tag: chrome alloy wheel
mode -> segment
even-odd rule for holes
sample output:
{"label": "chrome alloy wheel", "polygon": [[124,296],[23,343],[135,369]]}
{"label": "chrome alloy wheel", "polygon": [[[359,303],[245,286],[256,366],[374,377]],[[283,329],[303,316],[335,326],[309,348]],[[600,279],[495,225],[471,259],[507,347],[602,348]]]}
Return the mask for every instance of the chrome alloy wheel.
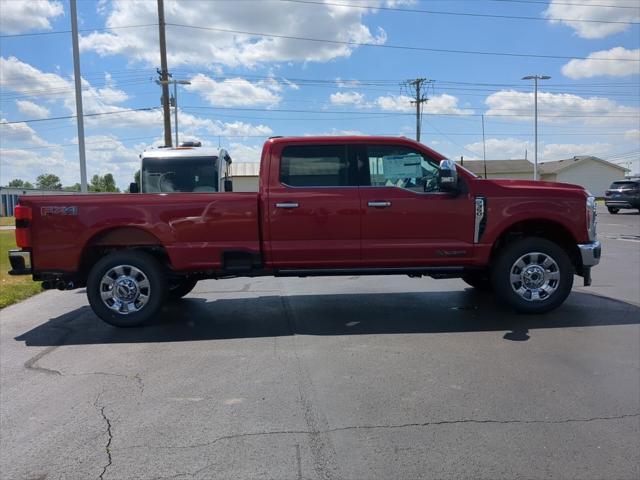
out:
{"label": "chrome alloy wheel", "polygon": [[107,271],[100,281],[100,295],[103,302],[110,309],[124,315],[140,311],[147,303],[150,297],[151,289],[149,281],[147,277],[142,271],[135,267],[130,265],[118,265]]}
{"label": "chrome alloy wheel", "polygon": [[561,275],[558,265],[555,260],[545,253],[537,252],[531,252],[520,257],[512,266],[510,272],[510,281],[512,289],[523,299],[530,302],[543,301],[551,297],[558,288]]}

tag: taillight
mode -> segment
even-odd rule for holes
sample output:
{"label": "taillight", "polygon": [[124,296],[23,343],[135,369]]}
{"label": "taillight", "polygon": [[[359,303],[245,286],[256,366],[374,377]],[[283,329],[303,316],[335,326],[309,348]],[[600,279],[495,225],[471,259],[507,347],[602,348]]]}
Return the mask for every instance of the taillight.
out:
{"label": "taillight", "polygon": [[27,248],[31,247],[31,234],[30,229],[32,217],[32,212],[31,207],[21,205],[17,205],[14,209],[16,227],[15,231],[16,245],[21,248]]}

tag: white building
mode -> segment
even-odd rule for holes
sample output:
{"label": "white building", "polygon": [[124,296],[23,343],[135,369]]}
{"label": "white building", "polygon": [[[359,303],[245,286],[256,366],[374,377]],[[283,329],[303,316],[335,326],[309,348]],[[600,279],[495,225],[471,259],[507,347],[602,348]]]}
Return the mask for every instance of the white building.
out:
{"label": "white building", "polygon": [[258,183],[260,167],[260,164],[256,162],[231,162],[231,176],[233,183],[233,192],[258,192]]}
{"label": "white building", "polygon": [[[613,181],[624,179],[627,170],[623,167],[592,156],[578,156],[563,160],[540,162],[538,166],[539,179],[544,181],[570,183],[580,185],[596,196],[603,197],[606,190]],[[533,179],[533,163],[523,159],[516,159],[512,160],[486,160],[486,177],[490,179],[495,178],[518,179]],[[479,176],[485,177],[485,169],[483,160],[464,160],[463,166]]]}

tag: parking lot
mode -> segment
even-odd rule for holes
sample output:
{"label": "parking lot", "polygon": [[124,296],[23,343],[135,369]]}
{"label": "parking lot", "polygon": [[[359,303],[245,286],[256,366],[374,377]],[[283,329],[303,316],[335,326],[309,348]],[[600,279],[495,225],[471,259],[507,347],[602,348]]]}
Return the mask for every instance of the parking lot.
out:
{"label": "parking lot", "polygon": [[192,295],[165,308],[161,317],[144,329],[115,329],[98,320],[88,307],[84,291],[63,292],[49,291],[0,312],[1,478],[38,479],[264,478],[269,479],[515,478],[636,479],[640,474],[640,214],[633,212],[612,215],[603,210],[599,213],[599,237],[603,244],[603,261],[593,272],[593,287],[583,288],[577,276],[573,292],[562,308],[543,316],[520,316],[496,304],[492,296],[475,292],[459,280],[411,279],[403,276],[288,279],[260,278],[201,282]]}

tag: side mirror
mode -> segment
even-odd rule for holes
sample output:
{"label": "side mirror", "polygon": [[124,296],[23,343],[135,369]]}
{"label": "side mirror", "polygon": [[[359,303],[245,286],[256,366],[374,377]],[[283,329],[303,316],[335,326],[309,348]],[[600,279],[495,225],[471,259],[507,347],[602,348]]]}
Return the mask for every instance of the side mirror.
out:
{"label": "side mirror", "polygon": [[455,162],[449,159],[444,159],[440,161],[439,168],[440,166],[439,175],[439,188],[441,192],[458,193],[458,178],[456,166]]}
{"label": "side mirror", "polygon": [[137,183],[135,182],[131,182],[129,188],[129,193],[139,193],[139,188]]}
{"label": "side mirror", "polygon": [[233,185],[232,180],[230,180],[226,179],[225,181],[224,179],[224,191],[227,192],[233,192]]}

